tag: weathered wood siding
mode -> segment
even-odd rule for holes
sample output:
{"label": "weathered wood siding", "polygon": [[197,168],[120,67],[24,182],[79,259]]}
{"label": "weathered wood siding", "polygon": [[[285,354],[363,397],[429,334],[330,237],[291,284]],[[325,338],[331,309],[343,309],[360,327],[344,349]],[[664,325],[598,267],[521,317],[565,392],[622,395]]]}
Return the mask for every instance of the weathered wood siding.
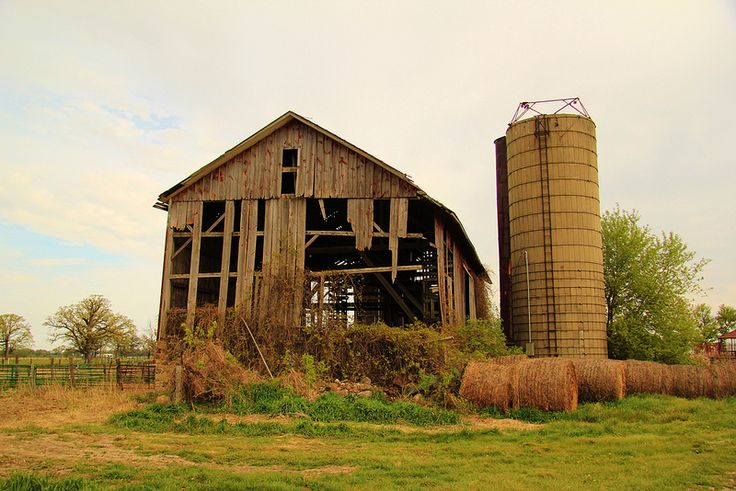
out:
{"label": "weathered wood siding", "polygon": [[260,199],[277,198],[281,196],[281,169],[282,149],[298,148],[298,160],[295,197],[335,198],[381,198],[416,197],[416,188],[398,176],[391,173],[333,139],[299,122],[291,122],[229,160],[191,185],[171,196],[172,201],[182,201],[250,199]]}
{"label": "weathered wood siding", "polygon": [[[464,255],[463,249],[454,237],[443,218],[438,213],[435,217],[435,244],[437,248],[437,270],[441,317],[443,325],[459,325],[464,323],[467,318],[475,319],[477,314],[475,291],[475,286],[478,276],[473,271]],[[465,275],[469,275],[469,282],[473,291],[466,293]],[[469,311],[466,311],[466,296],[470,307]]]}

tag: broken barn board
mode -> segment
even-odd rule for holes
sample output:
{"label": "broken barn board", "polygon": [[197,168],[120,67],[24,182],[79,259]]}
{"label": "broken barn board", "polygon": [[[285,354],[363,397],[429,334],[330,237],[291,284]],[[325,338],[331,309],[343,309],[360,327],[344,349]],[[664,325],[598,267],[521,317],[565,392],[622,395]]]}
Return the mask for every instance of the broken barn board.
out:
{"label": "broken barn board", "polygon": [[408,198],[391,198],[390,205],[389,249],[392,256],[392,271],[391,276],[392,282],[395,281],[397,272],[396,267],[398,263],[399,244],[398,239],[407,237]]}
{"label": "broken barn board", "polygon": [[359,251],[371,250],[373,234],[373,199],[348,199],[347,206],[347,217],[352,229],[355,234],[356,242],[355,248]]}

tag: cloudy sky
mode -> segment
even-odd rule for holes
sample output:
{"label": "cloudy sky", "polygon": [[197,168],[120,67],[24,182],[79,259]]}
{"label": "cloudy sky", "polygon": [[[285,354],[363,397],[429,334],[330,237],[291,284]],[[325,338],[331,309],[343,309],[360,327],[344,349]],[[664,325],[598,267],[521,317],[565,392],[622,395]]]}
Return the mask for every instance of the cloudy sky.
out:
{"label": "cloudy sky", "polygon": [[296,111],[412,176],[418,185],[458,213],[484,261],[497,270],[493,140],[502,135],[519,101],[580,96],[597,125],[602,207],[636,208],[652,229],[678,232],[695,252],[712,260],[705,273],[706,304],[736,304],[736,201],[734,197],[736,128],[736,2],[730,1],[512,2],[490,1],[339,1],[129,2],[0,0],[0,312],[16,312],[30,320],[38,347],[49,347],[43,320],[59,306],[73,303],[92,293],[104,294],[142,329],[155,322],[159,299],[165,213],[150,207],[160,193],[288,110]]}

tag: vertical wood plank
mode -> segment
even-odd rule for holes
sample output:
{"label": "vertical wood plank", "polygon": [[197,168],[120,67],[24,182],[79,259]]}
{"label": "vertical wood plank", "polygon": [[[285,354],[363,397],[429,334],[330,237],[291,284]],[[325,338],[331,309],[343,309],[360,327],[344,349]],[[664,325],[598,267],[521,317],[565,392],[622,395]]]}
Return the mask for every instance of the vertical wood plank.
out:
{"label": "vertical wood plank", "polygon": [[438,284],[440,304],[440,315],[443,326],[448,326],[448,320],[447,295],[445,269],[446,265],[444,235],[444,224],[439,214],[435,214],[435,225],[434,242],[436,247]]}
{"label": "vertical wood plank", "polygon": [[304,145],[303,164],[305,167],[305,177],[303,181],[303,197],[312,197],[314,194],[314,185],[315,165],[314,161],[315,143],[315,132],[310,128],[304,127]]}
{"label": "vertical wood plank", "polygon": [[201,242],[202,214],[202,201],[194,202],[195,212],[192,236],[192,246],[190,267],[188,291],[187,304],[187,326],[191,329],[193,325],[196,308],[199,269]]}
{"label": "vertical wood plank", "polygon": [[168,312],[170,308],[171,294],[171,283],[170,279],[171,269],[171,257],[173,253],[173,229],[171,215],[169,215],[167,222],[165,241],[164,256],[162,272],[162,283],[160,303],[159,321],[157,337],[158,340],[164,339],[167,335],[166,331]]}
{"label": "vertical wood plank", "polygon": [[391,252],[392,261],[391,268],[392,266],[391,274],[392,282],[394,282],[397,276],[398,256],[399,251],[398,246],[399,216],[398,203],[398,199],[390,199],[390,213],[389,236],[389,249]]}
{"label": "vertical wood plank", "polygon": [[364,198],[370,196],[365,192],[366,172],[365,168],[366,164],[362,156],[358,156],[356,163],[356,178],[355,193],[354,197],[358,198],[360,197]]}
{"label": "vertical wood plank", "polygon": [[357,155],[351,150],[348,154],[348,169],[346,177],[346,190],[343,196],[350,197],[357,197],[358,176],[357,173]]}
{"label": "vertical wood plank", "polygon": [[324,136],[319,133],[315,133],[315,139],[314,172],[315,172],[314,179],[314,185],[313,196],[319,198],[324,198],[323,185],[322,187],[324,170]]}
{"label": "vertical wood plank", "polygon": [[454,241],[453,246],[453,254],[454,260],[453,265],[454,297],[455,325],[458,325],[464,322],[465,316],[464,290],[463,271],[463,258],[460,250],[457,241]]}
{"label": "vertical wood plank", "polygon": [[470,308],[469,317],[473,320],[477,319],[476,291],[476,287],[477,277],[472,273],[468,270],[465,272],[470,276],[469,283],[469,291],[465,293],[468,295]]}
{"label": "vertical wood plank", "polygon": [[373,182],[374,164],[366,160],[364,163],[365,178],[364,187],[360,196],[373,199],[375,198],[375,194],[373,190]]}
{"label": "vertical wood plank", "polygon": [[296,260],[296,285],[294,302],[295,310],[294,319],[295,325],[301,326],[303,322],[304,288],[305,278],[304,279],[305,261],[306,215],[306,199],[301,199],[297,204],[297,223],[295,240],[297,249]]}
{"label": "vertical wood plank", "polygon": [[408,218],[408,205],[409,203],[407,198],[392,198],[392,206],[396,205],[397,211],[397,234],[399,238],[407,238]]}
{"label": "vertical wood plank", "polygon": [[247,225],[246,232],[248,239],[245,252],[245,256],[244,273],[247,280],[244,286],[243,298],[246,306],[248,315],[252,315],[252,308],[254,301],[255,264],[257,248],[257,240],[258,204],[259,200],[250,200],[246,209],[247,217],[246,221]]}
{"label": "vertical wood plank", "polygon": [[222,255],[220,277],[220,283],[218,301],[218,312],[220,319],[220,326],[224,325],[225,314],[227,303],[229,279],[230,259],[232,236],[234,224],[234,200],[227,200],[225,203],[225,212]]}

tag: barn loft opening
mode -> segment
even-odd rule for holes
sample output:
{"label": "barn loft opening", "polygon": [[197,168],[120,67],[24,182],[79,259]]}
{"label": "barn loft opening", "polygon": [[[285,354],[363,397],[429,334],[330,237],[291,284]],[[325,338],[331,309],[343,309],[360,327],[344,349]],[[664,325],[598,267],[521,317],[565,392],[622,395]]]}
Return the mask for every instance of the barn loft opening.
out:
{"label": "barn loft opening", "polygon": [[296,192],[296,182],[298,162],[298,150],[296,149],[289,148],[282,151],[281,186],[281,195],[294,195]]}

